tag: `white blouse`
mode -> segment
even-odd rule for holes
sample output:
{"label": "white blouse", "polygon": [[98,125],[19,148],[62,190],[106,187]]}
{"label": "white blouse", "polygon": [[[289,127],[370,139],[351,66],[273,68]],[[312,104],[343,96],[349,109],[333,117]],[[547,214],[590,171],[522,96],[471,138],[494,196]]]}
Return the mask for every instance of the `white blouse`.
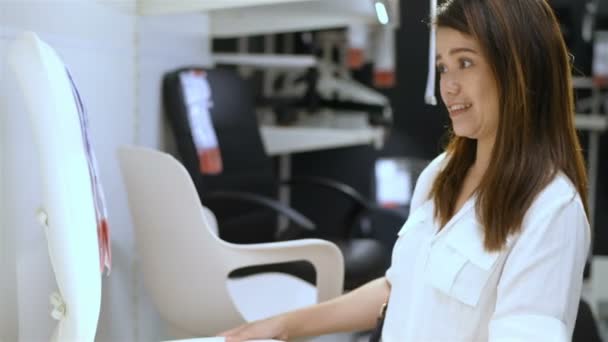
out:
{"label": "white blouse", "polygon": [[392,264],[386,274],[391,290],[383,332],[383,342],[438,341],[566,341],[571,339],[582,287],[582,275],[590,244],[590,229],[580,197],[570,180],[561,173],[538,195],[524,217],[521,233],[509,237],[505,248],[499,252],[487,252],[483,246],[483,233],[475,215],[475,198],[469,199],[440,232],[433,216],[434,203],[427,198],[433,182],[445,160],[445,154],[441,154],[425,169],[419,178],[412,198],[410,216],[402,228],[393,251]]}

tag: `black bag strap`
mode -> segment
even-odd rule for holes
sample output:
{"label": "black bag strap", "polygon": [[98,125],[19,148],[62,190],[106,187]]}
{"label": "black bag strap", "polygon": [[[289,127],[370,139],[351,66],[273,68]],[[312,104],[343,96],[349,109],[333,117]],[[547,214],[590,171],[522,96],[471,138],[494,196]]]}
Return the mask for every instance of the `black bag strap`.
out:
{"label": "black bag strap", "polygon": [[369,342],[380,342],[381,338],[382,331],[384,323],[388,301],[385,301],[382,306],[379,314],[376,326],[372,332],[370,337]]}

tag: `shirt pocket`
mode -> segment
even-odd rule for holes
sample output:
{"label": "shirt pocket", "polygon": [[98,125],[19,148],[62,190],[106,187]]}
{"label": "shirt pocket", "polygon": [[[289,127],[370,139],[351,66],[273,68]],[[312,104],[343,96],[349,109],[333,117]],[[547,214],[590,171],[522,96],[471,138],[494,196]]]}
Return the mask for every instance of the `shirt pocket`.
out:
{"label": "shirt pocket", "polygon": [[432,287],[468,306],[475,307],[478,303],[497,262],[501,252],[487,252],[483,245],[483,233],[476,220],[472,219],[466,219],[458,223],[443,236],[431,245],[426,270],[427,281]]}

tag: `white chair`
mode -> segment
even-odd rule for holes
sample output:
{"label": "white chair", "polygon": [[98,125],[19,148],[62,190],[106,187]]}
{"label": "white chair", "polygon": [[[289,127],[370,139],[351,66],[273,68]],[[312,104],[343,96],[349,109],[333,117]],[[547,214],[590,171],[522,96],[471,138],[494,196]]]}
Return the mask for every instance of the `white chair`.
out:
{"label": "white chair", "polygon": [[[217,333],[256,318],[255,313],[247,315],[239,305],[239,295],[230,290],[228,276],[232,270],[248,266],[303,260],[311,262],[317,271],[317,301],[323,301],[340,295],[343,287],[344,266],[341,253],[335,245],[323,240],[311,239],[272,243],[241,245],[226,243],[215,234],[216,224],[212,213],[201,205],[194,185],[185,168],[171,156],[165,153],[141,147],[121,147],[118,153],[134,225],[137,251],[141,258],[144,283],[159,313],[169,324],[174,338],[213,336]],[[269,288],[278,280],[290,286],[274,292],[279,296],[281,291],[291,297],[297,295],[296,284],[300,279],[287,280],[292,276],[271,274],[254,276],[248,287]],[[235,285],[236,292],[247,289],[247,285]],[[277,312],[266,312],[262,316]]]}
{"label": "white chair", "polygon": [[43,42],[33,33],[25,33],[17,38],[9,47],[9,63],[16,75],[24,96],[39,153],[43,187],[42,206],[37,214],[41,224],[45,227],[48,243],[48,249],[59,292],[51,297],[55,307],[53,315],[59,322],[51,341],[94,341],[101,304],[101,281],[96,216],[90,177],[76,100],[64,65],[53,49]]}

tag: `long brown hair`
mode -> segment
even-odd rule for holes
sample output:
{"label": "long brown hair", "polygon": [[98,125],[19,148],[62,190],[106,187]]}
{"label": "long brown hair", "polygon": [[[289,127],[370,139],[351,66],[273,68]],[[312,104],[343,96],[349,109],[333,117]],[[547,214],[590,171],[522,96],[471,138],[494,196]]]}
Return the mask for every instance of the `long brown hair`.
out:
{"label": "long brown hair", "polygon": [[[587,181],[583,157],[574,124],[574,106],[570,59],[558,23],[552,10],[545,0],[448,0],[439,7],[436,22],[439,27],[448,27],[469,35],[479,42],[495,76],[499,97],[499,121],[490,163],[477,189],[476,212],[485,233],[484,247],[489,251],[496,251],[503,248],[508,236],[519,231],[525,214],[535,198],[560,170],[573,182],[587,210]],[[476,140],[456,136],[452,132],[447,149],[447,163],[435,179],[430,195],[435,204],[435,215],[443,227],[455,211],[455,204],[467,172],[474,162],[476,153]]]}

